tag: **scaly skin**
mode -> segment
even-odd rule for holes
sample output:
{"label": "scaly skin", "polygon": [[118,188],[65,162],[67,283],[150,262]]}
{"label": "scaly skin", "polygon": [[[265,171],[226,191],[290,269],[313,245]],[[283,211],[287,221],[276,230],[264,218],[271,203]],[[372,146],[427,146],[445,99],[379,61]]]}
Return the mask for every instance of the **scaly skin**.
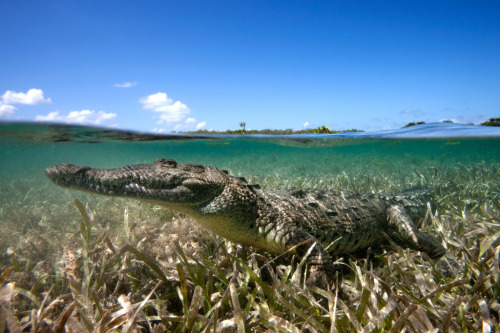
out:
{"label": "scaly skin", "polygon": [[366,195],[335,191],[303,190],[281,191],[264,191],[257,185],[250,185],[242,178],[234,177],[216,168],[177,162],[173,160],[159,159],[151,164],[142,164],[113,169],[101,169],[64,164],[51,167],[45,170],[45,174],[57,185],[66,188],[98,194],[131,198],[152,203],[185,213],[207,228],[230,240],[275,254],[280,254],[292,248],[300,258],[308,253],[309,277],[306,284],[325,287],[331,283],[334,275],[333,262],[330,254],[345,254],[388,243],[388,237],[398,245],[427,253],[435,259],[441,256],[446,252],[438,240],[416,228],[413,222],[425,216],[427,199],[417,192],[406,192],[394,195]]}

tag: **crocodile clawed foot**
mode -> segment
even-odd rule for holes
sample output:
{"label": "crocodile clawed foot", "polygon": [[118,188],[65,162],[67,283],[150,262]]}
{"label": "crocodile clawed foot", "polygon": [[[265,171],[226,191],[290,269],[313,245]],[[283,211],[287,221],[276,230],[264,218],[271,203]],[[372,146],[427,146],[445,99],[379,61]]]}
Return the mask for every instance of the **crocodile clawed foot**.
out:
{"label": "crocodile clawed foot", "polygon": [[333,274],[329,274],[324,270],[311,268],[309,272],[309,276],[307,277],[306,284],[307,287],[317,287],[322,289],[327,290],[331,289],[333,285]]}

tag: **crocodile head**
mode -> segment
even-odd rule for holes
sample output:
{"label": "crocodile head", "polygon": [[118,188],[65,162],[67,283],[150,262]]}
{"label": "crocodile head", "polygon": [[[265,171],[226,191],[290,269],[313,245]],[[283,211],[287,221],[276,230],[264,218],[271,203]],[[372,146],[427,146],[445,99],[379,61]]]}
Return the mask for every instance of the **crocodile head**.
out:
{"label": "crocodile head", "polygon": [[210,201],[221,193],[231,177],[225,172],[215,168],[192,164],[180,163],[173,160],[159,159],[153,163],[134,165],[113,169],[101,169],[69,164],[63,164],[50,167],[45,170],[45,175],[57,185],[66,188],[98,194],[131,198],[151,202],[162,205],[198,205]]}

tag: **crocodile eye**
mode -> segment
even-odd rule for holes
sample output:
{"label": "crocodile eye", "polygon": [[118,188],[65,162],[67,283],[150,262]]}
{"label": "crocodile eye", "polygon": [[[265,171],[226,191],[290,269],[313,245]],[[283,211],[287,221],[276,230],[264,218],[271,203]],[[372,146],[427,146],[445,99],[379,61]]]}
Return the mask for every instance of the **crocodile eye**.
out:
{"label": "crocodile eye", "polygon": [[161,164],[162,167],[171,168],[175,168],[177,167],[177,163],[175,160],[171,159],[167,159],[159,158],[153,163],[157,164]]}

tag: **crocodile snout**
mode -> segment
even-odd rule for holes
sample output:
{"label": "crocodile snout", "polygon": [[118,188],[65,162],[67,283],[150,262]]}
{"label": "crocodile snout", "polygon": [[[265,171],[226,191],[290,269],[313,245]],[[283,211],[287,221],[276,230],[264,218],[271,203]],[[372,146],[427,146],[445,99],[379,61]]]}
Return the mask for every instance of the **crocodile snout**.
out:
{"label": "crocodile snout", "polygon": [[76,166],[72,164],[65,163],[65,164],[58,165],[52,166],[44,170],[45,175],[52,181],[58,185],[65,186],[74,185],[73,183],[83,176],[87,171],[92,168],[85,166]]}

